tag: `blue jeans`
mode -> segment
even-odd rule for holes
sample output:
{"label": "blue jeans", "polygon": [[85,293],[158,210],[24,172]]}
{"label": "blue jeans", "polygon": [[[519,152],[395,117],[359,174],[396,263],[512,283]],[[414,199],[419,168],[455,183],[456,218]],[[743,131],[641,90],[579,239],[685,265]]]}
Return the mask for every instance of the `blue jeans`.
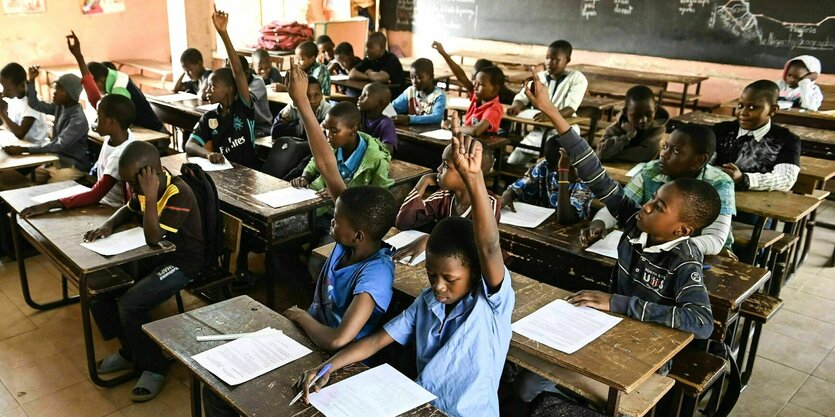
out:
{"label": "blue jeans", "polygon": [[121,296],[115,292],[92,298],[90,309],[105,341],[118,336],[122,346],[121,354],[126,359],[133,361],[138,371],[148,371],[163,375],[167,372],[168,364],[159,346],[142,331],[141,326],[149,321],[148,313],[181,290],[189,283],[189,277],[177,267],[168,264],[159,267],[126,290]]}

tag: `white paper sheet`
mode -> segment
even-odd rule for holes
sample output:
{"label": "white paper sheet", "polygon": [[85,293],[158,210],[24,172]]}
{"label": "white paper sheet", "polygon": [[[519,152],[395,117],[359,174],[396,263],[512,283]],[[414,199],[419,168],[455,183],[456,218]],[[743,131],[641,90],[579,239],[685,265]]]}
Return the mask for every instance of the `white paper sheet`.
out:
{"label": "white paper sheet", "polygon": [[631,177],[633,177],[639,173],[643,168],[645,164],[645,163],[642,162],[637,164],[626,173],[626,176]]}
{"label": "white paper sheet", "polygon": [[599,337],[618,323],[622,319],[588,307],[576,307],[563,300],[555,300],[531,314],[512,324],[512,331],[570,355]]}
{"label": "white paper sheet", "polygon": [[195,361],[229,385],[237,385],[255,378],[311,353],[311,350],[285,335],[281,331],[271,328],[266,328],[254,333],[249,337],[243,337],[198,354],[192,357]]}
{"label": "white paper sheet", "polygon": [[623,233],[621,230],[613,230],[607,234],[605,238],[601,239],[589,246],[586,250],[587,251],[595,253],[614,259],[618,259],[617,248]]}
{"label": "white paper sheet", "polygon": [[502,209],[500,223],[527,228],[536,228],[556,211],[552,208],[547,208],[519,202],[514,202],[515,213],[506,207]]}
{"label": "white paper sheet", "polygon": [[431,138],[442,140],[452,140],[452,133],[450,130],[440,129],[430,131],[421,133],[420,135]]}
{"label": "white paper sheet", "polygon": [[470,102],[469,98],[463,97],[449,97],[447,101],[447,107],[454,108],[462,108],[466,109],[469,108]]}
{"label": "white paper sheet", "polygon": [[274,208],[276,208],[290,205],[313,199],[319,198],[315,191],[307,188],[302,188],[287,187],[280,189],[253,196],[258,200]]}
{"label": "white paper sheet", "polygon": [[[417,239],[428,234],[415,230],[409,230],[407,231],[403,231],[384,241],[398,250],[408,245]],[[407,258],[401,259],[400,263],[412,266],[418,265],[425,260],[426,256],[425,250],[413,258],[415,259]]]}
{"label": "white paper sheet", "polygon": [[153,97],[156,99],[162,101],[171,103],[173,102],[197,99],[198,95],[185,92],[180,92],[173,94]]}
{"label": "white paper sheet", "polygon": [[216,109],[218,106],[217,102],[213,104],[211,103],[207,104],[200,105],[195,107],[196,110],[207,112]]}
{"label": "white paper sheet", "polygon": [[90,191],[90,188],[82,185],[77,185],[37,196],[30,198],[34,201],[38,203],[43,203],[68,197]]}
{"label": "white paper sheet", "polygon": [[311,405],[328,417],[352,417],[356,416],[373,417],[391,417],[399,415],[433,401],[437,397],[416,383],[386,363],[326,387],[319,392],[310,394]]}
{"label": "white paper sheet", "polygon": [[389,103],[383,111],[383,115],[387,116],[388,117],[392,117],[397,115],[396,111],[391,103]]}
{"label": "white paper sheet", "polygon": [[349,79],[349,75],[345,74],[339,74],[335,75],[331,75],[330,78],[331,81],[344,81]]}
{"label": "white paper sheet", "polygon": [[211,163],[207,158],[197,157],[187,157],[188,162],[198,164],[205,172],[219,171],[223,170],[234,169],[228,159],[224,158],[224,162],[219,164]]}
{"label": "white paper sheet", "polygon": [[531,108],[520,112],[517,116],[519,118],[530,119],[532,120],[536,115],[540,113],[541,112],[537,109]]}
{"label": "white paper sheet", "polygon": [[80,244],[82,246],[104,256],[111,256],[123,253],[146,245],[144,231],[140,226],[117,233],[115,233],[105,238],[98,239],[93,242],[84,242]]}

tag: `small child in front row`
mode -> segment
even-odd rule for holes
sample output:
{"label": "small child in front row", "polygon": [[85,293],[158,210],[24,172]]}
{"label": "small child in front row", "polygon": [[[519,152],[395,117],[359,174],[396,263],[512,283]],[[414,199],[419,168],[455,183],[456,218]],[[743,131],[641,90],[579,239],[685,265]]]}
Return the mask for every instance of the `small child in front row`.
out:
{"label": "small child in front row", "polygon": [[558,222],[565,225],[572,224],[589,217],[590,207],[593,196],[588,187],[577,178],[576,170],[570,166],[568,158],[561,155],[559,145],[556,136],[552,136],[546,142],[544,149],[544,158],[526,172],[525,176],[509,185],[506,191],[502,194],[501,205],[515,212],[513,204],[516,200],[543,207],[555,208]]}
{"label": "small child in front row", "polygon": [[627,91],[623,110],[605,131],[602,137],[595,147],[595,152],[601,161],[647,162],[652,160],[658,155],[660,142],[666,130],[666,126],[670,114],[662,107],[657,106],[656,98],[653,92],[646,86],[638,85],[631,88]]}
{"label": "small child in front row", "polygon": [[[456,78],[467,91],[473,90],[473,86],[477,73],[485,68],[496,66],[492,61],[483,58],[476,60],[472,67],[472,73],[468,76],[462,67],[456,62],[452,58],[445,50],[443,45],[440,42],[434,41],[431,46],[440,54],[449,68]],[[499,100],[501,104],[511,105],[518,92],[511,90],[504,81],[499,88]]]}
{"label": "small child in front row", "polygon": [[327,363],[333,367],[316,382],[313,390],[318,391],[327,384],[330,374],[350,364],[364,360],[394,342],[404,345],[415,343],[418,376],[416,382],[437,397],[433,405],[451,416],[499,416],[497,391],[511,337],[511,315],[516,301],[509,273],[503,262],[498,230],[481,170],[482,156],[481,144],[472,138],[453,138],[451,153],[454,166],[472,199],[473,220],[455,217],[444,219],[433,230],[427,246],[426,269],[430,287],[423,290],[406,310],[383,326],[382,330],[350,344],[317,368],[306,371],[297,383],[299,389],[304,389],[304,401],[309,403],[309,385]]}
{"label": "small child in front row", "polygon": [[387,116],[382,113],[391,102],[391,93],[389,88],[385,85],[379,82],[372,82],[365,85],[357,102],[357,106],[361,114],[361,119],[360,130],[365,133],[380,140],[388,149],[391,154],[394,154],[398,144],[398,139],[394,122]]}
{"label": "small child in front row", "polygon": [[[183,74],[178,79],[173,90],[175,93],[183,91],[203,97],[208,86],[208,81],[212,71],[205,68],[202,53],[198,50],[194,48],[187,48],[181,55],[180,60],[183,71]],[[188,76],[188,80],[184,81],[185,76]]]}
{"label": "small child in front row", "polygon": [[787,61],[784,67],[782,79],[777,81],[779,92],[779,100],[791,102],[792,107],[798,107],[803,109],[817,111],[821,105],[823,100],[823,95],[819,86],[814,83],[821,72],[821,62],[816,58],[809,55],[802,55]]}
{"label": "small child in front row", "polygon": [[27,72],[20,64],[12,62],[3,67],[0,71],[0,84],[3,88],[0,101],[0,122],[19,139],[38,145],[47,142],[47,127],[44,114],[29,107],[26,96],[27,90]]}
{"label": "small child in front row", "polygon": [[91,190],[80,194],[31,206],[21,211],[21,216],[28,217],[44,214],[53,209],[68,209],[87,206],[100,203],[113,207],[122,207],[127,201],[127,193],[125,187],[125,183],[119,174],[119,159],[125,149],[133,140],[129,127],[135,118],[135,109],[131,100],[125,96],[111,94],[102,98],[97,107],[98,120],[97,131],[100,135],[108,137],[103,145],[97,161],[92,169],[97,179]]}
{"label": "small child in front row", "polygon": [[446,93],[441,89],[435,86],[434,79],[434,68],[431,60],[424,58],[419,58],[412,63],[409,76],[412,84],[392,102],[392,106],[398,114],[391,119],[398,125],[421,124],[438,125],[443,121],[446,110]]}
{"label": "small child in front row", "polygon": [[801,143],[799,137],[784,127],[772,123],[771,117],[777,112],[778,86],[770,80],[759,80],[746,86],[740,97],[737,109],[737,120],[719,123],[713,126],[717,141],[716,154],[711,163],[718,166],[728,174],[735,183],[736,191],[767,191],[772,190],[787,191],[792,188],[800,172]]}
{"label": "small child in front row", "polygon": [[[352,341],[360,339],[378,330],[393,296],[394,265],[391,258],[393,248],[382,240],[393,224],[396,213],[396,204],[392,195],[384,188],[373,186],[346,187],[337,166],[337,162],[312,109],[312,103],[307,101],[307,74],[298,66],[292,63],[287,79],[289,91],[310,136],[308,142],[331,197],[335,205],[335,214],[330,233],[336,244],[317,279],[313,300],[308,310],[292,307],[283,314],[298,325],[318,347],[330,352],[339,350]],[[237,416],[233,408],[204,386],[204,404],[207,417]]]}
{"label": "small child in front row", "polygon": [[[291,102],[283,108],[275,118],[271,130],[271,137],[274,139],[285,136],[297,137],[303,139],[308,139],[308,137],[301,119],[301,114],[295,103]],[[332,107],[329,101],[324,99],[320,86],[315,78],[308,76],[307,93],[307,98],[316,116],[317,121],[321,123],[325,118]]]}
{"label": "small child in front row", "polygon": [[[713,318],[708,293],[704,285],[703,254],[689,238],[717,219],[721,205],[718,193],[710,184],[697,179],[680,178],[663,185],[652,200],[642,206],[629,199],[619,185],[608,176],[590,146],[571,128],[551,102],[541,82],[534,78],[535,94],[526,89],[526,94],[535,107],[547,115],[560,135],[559,142],[576,168],[579,176],[616,217],[624,233],[618,245],[618,259],[612,285],[614,294],[583,290],[572,295],[566,300],[572,304],[622,314],[637,320],[657,323],[693,333],[697,339],[707,339],[713,331]],[[524,372],[517,378],[517,388],[522,399],[528,402],[543,390],[554,391],[554,384],[530,372]]]}

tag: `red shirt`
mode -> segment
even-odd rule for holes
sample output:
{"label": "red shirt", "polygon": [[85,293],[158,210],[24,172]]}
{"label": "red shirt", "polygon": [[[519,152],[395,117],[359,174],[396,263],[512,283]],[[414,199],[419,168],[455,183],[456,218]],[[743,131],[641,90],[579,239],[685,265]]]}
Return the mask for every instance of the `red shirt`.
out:
{"label": "red shirt", "polygon": [[470,98],[470,105],[464,117],[464,125],[469,126],[475,126],[483,120],[487,120],[490,125],[487,131],[489,133],[498,133],[501,120],[505,110],[499,101],[498,95],[491,100],[479,105],[479,99],[476,98],[475,93],[471,93]]}

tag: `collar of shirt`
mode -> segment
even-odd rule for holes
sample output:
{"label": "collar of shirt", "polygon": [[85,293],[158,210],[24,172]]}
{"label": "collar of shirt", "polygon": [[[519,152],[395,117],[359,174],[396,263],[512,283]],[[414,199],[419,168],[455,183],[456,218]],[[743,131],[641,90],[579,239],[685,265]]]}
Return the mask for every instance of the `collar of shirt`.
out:
{"label": "collar of shirt", "polygon": [[682,241],[689,239],[689,236],[684,236],[659,245],[652,246],[646,247],[648,240],[648,234],[645,232],[641,232],[640,236],[628,240],[632,244],[640,245],[644,248],[642,252],[649,253],[659,253],[663,251],[668,251],[672,249],[678,245]]}
{"label": "collar of shirt", "polygon": [[[427,291],[423,297],[427,306],[442,324],[437,331],[442,332],[447,323],[453,320],[471,310],[475,304],[476,300],[475,293],[477,289],[475,287],[459,301],[448,315],[446,314],[445,307],[446,305],[438,301],[435,297],[433,291]],[[476,283],[476,285],[480,285],[480,283]]]}
{"label": "collar of shirt", "polygon": [[[453,195],[451,196],[450,211],[450,215],[454,217],[453,210],[454,212],[455,206],[455,195],[451,193],[449,193]],[[464,213],[462,213],[459,217],[467,218],[472,210],[472,205],[466,209]]]}
{"label": "collar of shirt", "polygon": [[[672,181],[672,178],[665,174],[659,173],[651,179],[658,183],[665,184],[668,182]],[[705,181],[706,172],[709,165],[705,165],[698,174],[695,178],[696,179]]]}
{"label": "collar of shirt", "polygon": [[337,149],[336,158],[340,173],[345,178],[347,173],[348,178],[352,176],[358,168],[362,160],[367,147],[367,142],[358,134],[358,146],[347,160],[344,160],[342,147]]}
{"label": "collar of shirt", "polygon": [[737,138],[739,138],[751,134],[757,142],[761,141],[764,136],[770,131],[771,126],[771,122],[770,117],[768,121],[765,125],[752,131],[747,130],[740,127],[738,131]]}

